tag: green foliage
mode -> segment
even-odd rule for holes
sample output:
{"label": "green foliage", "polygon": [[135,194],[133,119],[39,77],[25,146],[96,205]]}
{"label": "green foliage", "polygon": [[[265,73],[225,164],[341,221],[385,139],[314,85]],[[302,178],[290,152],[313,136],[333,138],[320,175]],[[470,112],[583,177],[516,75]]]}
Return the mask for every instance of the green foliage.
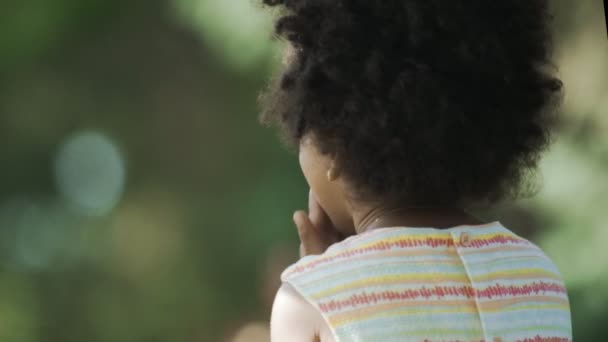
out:
{"label": "green foliage", "polygon": [[268,11],[261,11],[260,5],[256,6],[253,0],[227,0],[223,1],[205,0],[176,0],[175,6],[178,13],[188,25],[194,28],[201,36],[206,44],[212,48],[228,65],[241,71],[251,70],[262,65],[267,65],[270,57],[276,52],[276,47],[269,38],[272,31],[272,19]]}
{"label": "green foliage", "polygon": [[2,57],[2,63],[0,63],[0,71],[9,70],[27,63],[32,63],[59,44],[80,33],[92,29],[91,22],[99,24],[96,19],[103,19],[104,11],[112,1],[91,0],[83,1],[59,0],[54,1],[36,0],[24,0],[5,3],[0,8],[0,53]]}

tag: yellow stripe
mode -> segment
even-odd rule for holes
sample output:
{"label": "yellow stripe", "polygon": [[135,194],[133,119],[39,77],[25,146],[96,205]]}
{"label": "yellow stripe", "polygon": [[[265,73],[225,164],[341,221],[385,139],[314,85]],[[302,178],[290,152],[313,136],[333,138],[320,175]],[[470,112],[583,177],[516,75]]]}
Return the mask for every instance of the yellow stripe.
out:
{"label": "yellow stripe", "polygon": [[[323,283],[328,281],[333,278],[342,278],[344,274],[347,274],[353,272],[352,268],[338,272],[332,273],[320,278],[315,279],[304,284],[305,287],[312,286],[319,283]],[[408,260],[388,262],[382,262],[380,259],[379,264],[384,266],[389,265],[401,265],[408,264],[406,265],[417,264],[428,264],[428,260],[412,261],[413,260],[408,261]],[[434,260],[433,263],[434,264],[462,265],[461,259],[453,259],[451,260]],[[377,264],[371,264],[364,267],[360,267],[355,270],[357,271],[363,271],[369,268],[379,267]],[[355,261],[349,260],[347,262],[353,262]],[[332,264],[333,267],[336,264]]]}
{"label": "yellow stripe", "polygon": [[[394,284],[422,283],[429,284],[437,281],[437,275],[433,274],[401,274],[397,275],[389,275],[378,277],[373,277],[339,286],[323,290],[323,291],[311,294],[311,297],[318,300],[322,298],[339,292],[353,290],[370,286]],[[449,275],[445,274],[440,276],[442,281],[448,281],[457,282],[461,284],[467,284],[469,283],[468,279],[464,273],[458,273],[460,274]]]}
{"label": "yellow stripe", "polygon": [[488,273],[472,277],[473,281],[478,282],[491,281],[505,278],[512,279],[524,279],[528,278],[532,281],[538,278],[548,278],[562,282],[561,281],[561,277],[555,273],[542,268],[524,268],[520,269],[499,271]]}
{"label": "yellow stripe", "polygon": [[[465,273],[451,274],[439,274],[428,273],[424,274],[403,274],[387,275],[376,277],[372,277],[334,287],[312,294],[311,297],[318,300],[324,297],[344,291],[348,291],[373,286],[392,284],[410,284],[427,283],[431,285],[435,283],[449,281],[462,283],[466,284],[470,283],[468,278]],[[538,268],[523,269],[492,272],[477,276],[471,278],[473,282],[483,282],[497,280],[505,278],[512,279],[528,279],[532,280],[536,278],[550,278],[556,280],[562,280],[559,276],[554,273]]]}
{"label": "yellow stripe", "polygon": [[[364,249],[384,243],[392,243],[403,240],[416,241],[422,242],[430,238],[432,239],[451,240],[452,236],[448,233],[441,234],[427,234],[420,237],[407,235],[400,235],[389,238],[383,238],[357,246],[351,250],[340,249],[332,253],[325,255],[318,259],[316,258],[307,263],[302,264],[301,267],[306,267],[312,263],[316,263],[325,260],[329,258],[333,258],[348,251],[352,253],[358,251],[364,250]],[[503,234],[505,233],[489,233],[487,234],[478,234],[473,237],[471,241],[478,239],[488,239],[499,236],[503,236],[506,238],[513,238],[519,240],[524,240],[514,236]],[[431,249],[429,250],[422,250],[420,254],[426,254],[437,253]],[[476,248],[475,250],[487,251],[489,249],[483,248]],[[507,249],[514,247],[512,246],[507,246]]]}
{"label": "yellow stripe", "polygon": [[468,300],[443,300],[439,301],[417,300],[413,301],[393,302],[380,304],[353,309],[353,310],[346,312],[334,314],[329,314],[329,320],[332,326],[336,327],[342,324],[355,321],[361,321],[366,318],[380,314],[386,314],[387,311],[396,309],[403,308],[403,312],[408,313],[411,311],[405,308],[411,308],[414,310],[418,310],[421,312],[437,312],[437,310],[426,309],[420,309],[420,307],[429,306],[435,306],[439,308],[446,306],[454,307],[452,309],[441,309],[441,313],[445,310],[450,313],[450,310],[462,311],[469,312],[477,310],[474,301]]}
{"label": "yellow stripe", "polygon": [[[477,314],[478,310],[474,300],[438,300],[434,301],[422,300],[415,301],[394,302],[354,309],[348,312],[329,315],[329,322],[335,327],[357,321],[361,321],[372,316],[379,316],[386,317],[402,315],[432,313],[452,313],[456,312],[471,313]],[[569,305],[568,301],[562,298],[550,296],[529,296],[527,297],[516,297],[504,299],[495,299],[491,301],[480,302],[479,310],[483,313],[516,311],[520,310],[531,309],[535,310],[542,309],[557,309],[569,311]],[[515,303],[535,301],[545,302],[545,304],[532,304],[528,306],[511,306]],[[434,310],[427,308],[419,308],[425,306],[434,306],[438,308]],[[394,310],[402,306],[403,310]]]}
{"label": "yellow stripe", "polygon": [[[405,259],[400,261],[387,262],[383,262],[382,259],[391,257],[410,256],[412,255],[411,251],[395,251],[397,252],[384,253],[381,255],[372,257],[378,259],[378,263],[382,265],[399,264],[399,265],[424,264],[430,262],[427,260],[409,260]],[[324,283],[329,281],[333,278],[342,278],[344,274],[347,274],[354,271],[351,269],[347,269],[339,272],[331,273],[319,278],[307,282],[302,286],[307,287],[315,286],[319,283]],[[356,263],[356,260],[363,259],[370,259],[370,256],[363,255],[358,258],[340,260],[327,266],[340,269],[338,265],[345,262],[352,263]],[[433,260],[433,264],[458,265],[462,265],[461,259],[457,257],[453,259],[443,260]],[[498,261],[506,262],[505,257],[497,257],[473,263],[475,266],[489,264]],[[531,256],[517,256],[509,257],[509,259],[536,259],[539,257],[535,255]],[[376,267],[375,263],[370,265],[356,269],[360,271],[363,269]],[[452,253],[442,253],[440,254],[452,255]]]}
{"label": "yellow stripe", "polygon": [[[349,252],[353,253],[354,252],[363,250],[369,247],[375,246],[383,243],[393,243],[397,241],[403,240],[416,241],[425,241],[429,238],[440,239],[448,240],[451,239],[451,235],[445,233],[443,234],[429,234],[419,238],[415,236],[405,235],[401,235],[390,238],[386,237],[370,242],[363,244],[359,245],[355,248],[351,249],[339,249],[332,253],[329,253],[318,259],[314,259],[307,263],[300,266],[307,267],[309,264],[321,261],[329,258],[333,258],[342,254]],[[431,253],[431,250],[423,250],[419,251],[415,251],[419,254],[424,254]]]}
{"label": "yellow stripe", "polygon": [[[461,254],[465,254],[469,255],[474,254],[484,254],[490,252],[513,251],[530,251],[531,247],[530,245],[502,245],[494,247],[476,248],[466,248],[459,251]],[[538,254],[532,254],[531,257],[534,256],[538,257]]]}

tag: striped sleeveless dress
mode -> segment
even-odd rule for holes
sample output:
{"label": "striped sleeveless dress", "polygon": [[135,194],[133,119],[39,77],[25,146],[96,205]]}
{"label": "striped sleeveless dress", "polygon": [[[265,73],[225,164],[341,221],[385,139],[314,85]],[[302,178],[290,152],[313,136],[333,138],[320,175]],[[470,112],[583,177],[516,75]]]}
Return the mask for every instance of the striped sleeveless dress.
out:
{"label": "striped sleeveless dress", "polygon": [[404,341],[447,342],[483,341],[488,342],[552,342],[572,340],[570,307],[566,289],[557,267],[537,245],[517,235],[498,222],[481,225],[452,227],[447,229],[425,228],[381,228],[350,237],[333,245],[322,255],[307,256],[285,269],[281,275],[282,281],[289,284],[319,311],[330,328],[335,340],[341,342]]}

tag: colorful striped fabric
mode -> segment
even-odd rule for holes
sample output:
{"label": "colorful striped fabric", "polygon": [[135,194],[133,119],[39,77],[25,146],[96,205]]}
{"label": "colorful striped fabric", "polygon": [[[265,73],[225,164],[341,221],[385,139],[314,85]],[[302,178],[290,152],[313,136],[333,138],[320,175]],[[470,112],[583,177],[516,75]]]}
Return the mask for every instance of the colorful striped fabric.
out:
{"label": "colorful striped fabric", "polygon": [[333,245],[322,255],[304,257],[283,272],[281,279],[292,286],[320,312],[332,330],[335,340],[340,342],[395,341],[455,342],[474,341],[495,342],[499,341],[536,342],[572,341],[570,309],[567,293],[560,273],[552,261],[538,246],[507,229],[499,221],[484,225],[452,227],[448,229],[424,228],[380,228],[352,237]]}

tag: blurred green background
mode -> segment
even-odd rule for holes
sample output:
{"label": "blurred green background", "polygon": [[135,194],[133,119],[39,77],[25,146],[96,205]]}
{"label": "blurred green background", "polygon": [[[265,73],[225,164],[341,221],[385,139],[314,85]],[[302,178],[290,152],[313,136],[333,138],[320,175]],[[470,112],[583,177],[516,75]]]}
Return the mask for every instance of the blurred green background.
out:
{"label": "blurred green background", "polygon": [[[297,238],[290,213],[307,205],[307,189],[294,156],[281,147],[273,131],[258,126],[256,97],[280,61],[279,46],[270,40],[271,16],[252,0],[54,0],[2,1],[0,13],[0,342],[130,341],[268,341],[267,325],[273,296],[279,284],[278,274],[297,257]],[[577,341],[600,341],[608,335],[608,214],[608,43],[601,0],[555,0],[557,63],[567,89],[558,141],[544,158],[540,172],[541,191],[536,197],[504,205],[481,215],[488,220],[499,220],[509,228],[535,241],[554,259],[567,281],[574,321],[574,334]]]}

